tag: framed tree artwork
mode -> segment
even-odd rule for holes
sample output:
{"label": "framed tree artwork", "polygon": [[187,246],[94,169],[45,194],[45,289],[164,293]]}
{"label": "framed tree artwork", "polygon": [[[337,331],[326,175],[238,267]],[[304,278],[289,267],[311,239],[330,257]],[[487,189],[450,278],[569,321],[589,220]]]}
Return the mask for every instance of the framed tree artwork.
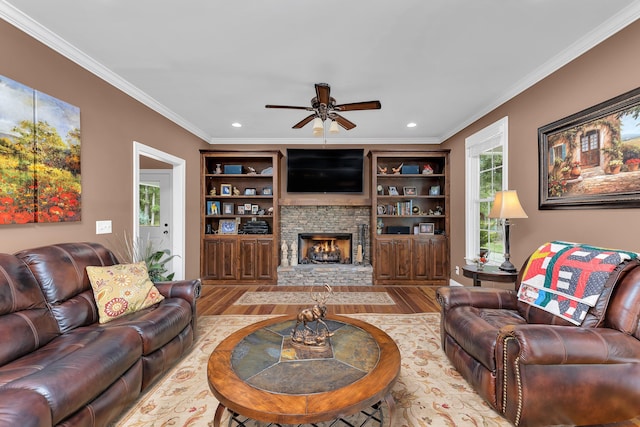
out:
{"label": "framed tree artwork", "polygon": [[81,221],[80,128],[80,112],[79,108],[5,77],[0,76],[0,130],[0,174],[2,181],[0,188],[0,224],[14,224]]}

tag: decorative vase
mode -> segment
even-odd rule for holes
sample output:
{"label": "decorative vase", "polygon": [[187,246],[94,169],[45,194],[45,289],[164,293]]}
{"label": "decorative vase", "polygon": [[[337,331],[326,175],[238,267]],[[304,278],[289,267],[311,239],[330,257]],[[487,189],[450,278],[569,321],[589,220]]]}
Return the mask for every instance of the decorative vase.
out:
{"label": "decorative vase", "polygon": [[570,173],[571,177],[577,178],[578,177],[581,175],[581,167],[579,166],[575,166],[571,169]]}
{"label": "decorative vase", "polygon": [[620,172],[621,166],[622,165],[617,165],[613,166],[610,166],[609,169],[611,174],[618,174]]}
{"label": "decorative vase", "polygon": [[222,173],[221,164],[216,164],[215,174],[220,174]]}
{"label": "decorative vase", "polygon": [[629,171],[637,171],[639,168],[640,164],[638,163],[631,163],[627,165]]}

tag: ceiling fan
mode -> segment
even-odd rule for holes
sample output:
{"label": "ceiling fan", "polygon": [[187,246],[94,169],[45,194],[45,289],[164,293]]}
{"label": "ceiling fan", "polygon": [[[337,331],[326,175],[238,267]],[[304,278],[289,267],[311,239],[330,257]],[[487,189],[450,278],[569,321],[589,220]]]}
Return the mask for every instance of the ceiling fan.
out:
{"label": "ceiling fan", "polygon": [[342,104],[336,104],[336,99],[330,96],[330,86],[326,83],[315,83],[316,96],[312,98],[310,107],[294,106],[270,105],[264,106],[268,108],[297,109],[312,111],[313,113],[294,125],[293,128],[298,129],[303,127],[314,119],[319,119],[323,122],[328,119],[336,122],[342,127],[347,130],[353,129],[357,125],[339,114],[346,111],[380,109],[381,105],[380,101],[371,101]]}

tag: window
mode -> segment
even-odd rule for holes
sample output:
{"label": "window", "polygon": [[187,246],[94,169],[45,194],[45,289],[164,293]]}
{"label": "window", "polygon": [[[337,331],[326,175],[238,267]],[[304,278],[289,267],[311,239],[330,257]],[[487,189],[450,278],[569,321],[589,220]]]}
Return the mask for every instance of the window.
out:
{"label": "window", "polygon": [[159,183],[140,183],[139,188],[139,199],[140,203],[139,218],[139,224],[143,226],[153,226],[160,227],[160,188]]}
{"label": "window", "polygon": [[504,260],[504,247],[503,230],[499,220],[487,218],[493,203],[495,192],[507,189],[507,157],[508,117],[500,120],[471,136],[465,140],[466,156],[466,242],[465,255],[468,260],[478,257],[481,251],[489,250],[489,262],[493,264],[501,264]]}

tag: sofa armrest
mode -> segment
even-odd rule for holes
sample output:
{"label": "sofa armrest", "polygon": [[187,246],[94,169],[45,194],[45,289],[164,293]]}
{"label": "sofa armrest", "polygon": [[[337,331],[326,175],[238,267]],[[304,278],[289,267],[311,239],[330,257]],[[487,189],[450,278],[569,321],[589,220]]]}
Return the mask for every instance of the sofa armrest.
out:
{"label": "sofa armrest", "polygon": [[27,389],[22,389],[2,388],[0,391],[0,426],[42,427],[49,427],[53,424],[52,417],[52,411],[45,397],[35,391]]}
{"label": "sofa armrest", "polygon": [[617,330],[605,328],[587,328],[568,326],[530,324],[504,327],[499,334],[496,349],[496,385],[499,410],[515,425],[525,427],[563,424],[578,425],[603,424],[630,419],[640,415],[640,384],[637,380],[640,370],[640,341]]}
{"label": "sofa armrest", "polygon": [[498,341],[502,342],[513,337],[517,341],[519,362],[523,365],[604,364],[627,363],[640,363],[640,341],[615,329],[601,328],[586,328],[570,326],[559,326],[529,324],[525,325],[511,325],[502,329]]}
{"label": "sofa armrest", "polygon": [[517,310],[517,294],[512,290],[476,287],[472,288],[466,287],[439,287],[436,292],[436,296],[437,300],[441,306],[443,312],[457,306],[471,306],[479,308],[491,308],[513,310]]}
{"label": "sofa armrest", "polygon": [[201,291],[201,282],[198,278],[193,280],[185,280],[162,282],[154,283],[159,292],[166,298],[180,298],[184,299],[190,303],[190,305],[195,306],[195,302],[199,298]]}

